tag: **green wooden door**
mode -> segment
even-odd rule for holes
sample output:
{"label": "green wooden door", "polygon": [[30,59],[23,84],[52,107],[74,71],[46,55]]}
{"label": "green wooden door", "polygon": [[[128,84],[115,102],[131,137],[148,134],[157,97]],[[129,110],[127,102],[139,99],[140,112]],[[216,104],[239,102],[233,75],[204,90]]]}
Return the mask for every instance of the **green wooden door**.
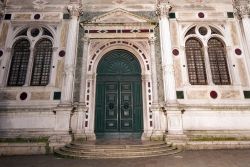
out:
{"label": "green wooden door", "polygon": [[131,53],[123,50],[114,50],[114,51],[107,53],[104,57],[100,62],[98,66],[97,74],[96,93],[96,99],[95,132],[99,133],[108,132],[141,132],[143,127],[142,114],[141,77],[140,73],[141,73],[138,62]]}

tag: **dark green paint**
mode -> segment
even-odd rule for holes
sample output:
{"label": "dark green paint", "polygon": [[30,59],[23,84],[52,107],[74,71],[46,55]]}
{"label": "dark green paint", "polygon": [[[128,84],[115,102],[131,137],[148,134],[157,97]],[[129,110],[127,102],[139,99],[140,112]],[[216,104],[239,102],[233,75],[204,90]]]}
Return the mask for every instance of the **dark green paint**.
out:
{"label": "dark green paint", "polygon": [[95,123],[95,133],[118,132],[122,133],[133,132],[142,132],[143,128],[142,113],[142,104],[141,81],[141,72],[140,65],[138,61],[130,52],[123,50],[114,50],[104,55],[98,66],[97,74],[96,93],[96,100]]}

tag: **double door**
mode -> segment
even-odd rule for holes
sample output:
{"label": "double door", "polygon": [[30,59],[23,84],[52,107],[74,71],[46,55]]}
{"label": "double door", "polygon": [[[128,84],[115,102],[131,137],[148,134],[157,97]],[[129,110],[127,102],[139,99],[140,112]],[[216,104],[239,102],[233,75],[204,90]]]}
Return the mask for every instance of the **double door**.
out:
{"label": "double door", "polygon": [[139,81],[104,81],[101,79],[97,81],[96,100],[95,130],[98,134],[98,132],[141,132],[143,123],[142,122],[142,108],[141,89],[141,85]]}

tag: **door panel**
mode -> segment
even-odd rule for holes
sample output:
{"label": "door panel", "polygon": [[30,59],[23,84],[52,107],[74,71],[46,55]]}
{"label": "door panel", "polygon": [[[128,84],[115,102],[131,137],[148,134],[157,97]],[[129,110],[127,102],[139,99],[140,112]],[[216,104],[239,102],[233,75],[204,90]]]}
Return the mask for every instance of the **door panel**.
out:
{"label": "door panel", "polygon": [[120,120],[121,118],[120,125],[120,131],[133,131],[133,106],[132,91],[131,86],[132,88],[132,82],[121,82],[120,85],[120,102],[121,100],[120,107]]}
{"label": "door panel", "polygon": [[119,127],[118,121],[118,99],[119,101],[118,94],[118,83],[116,82],[109,82],[105,84],[105,108],[106,106],[105,115],[105,131],[118,131]]}
{"label": "door panel", "polygon": [[139,81],[123,82],[118,81],[116,82],[107,82],[99,81],[97,85],[98,86],[96,96],[97,103],[96,106],[96,123],[95,128],[96,132],[141,132],[142,128],[142,114],[140,114],[142,111],[142,107],[141,98],[140,94],[141,92],[137,90],[136,86],[141,84],[135,84]]}

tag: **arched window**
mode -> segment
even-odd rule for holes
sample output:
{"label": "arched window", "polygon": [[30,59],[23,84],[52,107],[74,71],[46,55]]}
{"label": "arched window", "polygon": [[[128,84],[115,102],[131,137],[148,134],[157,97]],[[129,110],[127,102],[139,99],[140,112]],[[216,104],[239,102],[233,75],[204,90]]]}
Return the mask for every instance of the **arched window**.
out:
{"label": "arched window", "polygon": [[49,80],[51,64],[52,52],[53,52],[52,47],[52,43],[50,40],[46,39],[42,39],[36,43],[34,50],[34,57],[32,74],[31,81],[31,86],[45,86],[48,84]]}
{"label": "arched window", "polygon": [[28,67],[28,65],[30,54],[30,44],[28,40],[24,39],[19,39],[14,45],[13,50],[13,54],[9,71],[8,86],[21,86],[25,84],[26,75]]}
{"label": "arched window", "polygon": [[208,51],[209,57],[210,67],[212,74],[212,79],[215,85],[229,85],[230,83],[230,78],[227,63],[226,53],[223,42],[221,42],[221,40],[217,38],[211,38],[208,42]]}
{"label": "arched window", "polygon": [[189,80],[192,85],[205,85],[207,84],[207,80],[205,64],[204,58],[202,45],[200,41],[198,39],[194,38],[190,38],[186,41],[185,48],[187,60],[188,72],[189,76]]}

